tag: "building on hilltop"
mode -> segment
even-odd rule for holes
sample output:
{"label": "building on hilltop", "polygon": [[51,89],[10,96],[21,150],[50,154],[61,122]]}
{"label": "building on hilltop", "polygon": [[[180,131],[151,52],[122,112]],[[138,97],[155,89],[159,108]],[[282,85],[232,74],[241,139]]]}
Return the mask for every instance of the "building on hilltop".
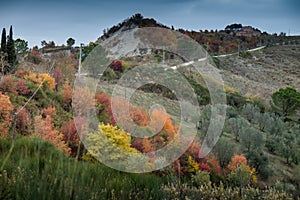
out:
{"label": "building on hilltop", "polygon": [[245,37],[257,37],[261,36],[261,32],[257,30],[254,30],[254,28],[250,26],[243,26],[240,31],[238,31],[236,32],[236,36],[240,37],[244,36]]}
{"label": "building on hilltop", "polygon": [[56,46],[52,47],[44,47],[39,50],[42,55],[46,56],[50,56],[63,53],[69,56],[71,55],[71,53],[72,47],[68,46]]}

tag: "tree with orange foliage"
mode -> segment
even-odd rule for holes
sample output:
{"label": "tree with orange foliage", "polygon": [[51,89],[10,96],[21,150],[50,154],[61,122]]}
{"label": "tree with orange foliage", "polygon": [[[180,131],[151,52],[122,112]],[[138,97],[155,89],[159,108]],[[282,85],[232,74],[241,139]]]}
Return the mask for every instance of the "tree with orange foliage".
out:
{"label": "tree with orange foliage", "polygon": [[8,132],[12,123],[12,112],[14,108],[8,96],[7,95],[3,95],[0,91],[0,136],[1,138],[5,137],[4,138],[8,136]]}
{"label": "tree with orange foliage", "polygon": [[207,162],[211,168],[214,173],[219,174],[220,174],[220,170],[221,168],[219,164],[219,161],[218,161],[216,156],[214,156],[210,158],[207,160]]}
{"label": "tree with orange foliage", "polygon": [[98,92],[97,94],[96,92],[96,99],[95,97],[97,110],[98,113],[99,121],[106,123],[111,123],[109,124],[115,125],[115,120],[114,120],[111,108],[111,97],[106,94],[102,92]]}
{"label": "tree with orange foliage", "polygon": [[248,164],[247,166],[247,160],[245,156],[241,155],[234,155],[232,158],[231,162],[229,163],[227,168],[230,170],[230,174],[228,175],[228,179],[234,187],[240,184],[245,185],[249,184],[252,180],[252,182],[256,182],[257,180],[256,174],[256,170],[255,168],[251,168]]}
{"label": "tree with orange foliage", "polygon": [[[152,127],[151,125],[152,131],[153,131],[157,133],[161,133],[157,136],[161,136],[162,133],[167,134],[167,141],[169,141],[173,140],[174,137],[178,130],[178,127],[174,126],[170,117],[165,110],[155,109],[154,109],[151,114],[151,121]],[[165,122],[164,123],[164,124],[161,123]]]}
{"label": "tree with orange foliage", "polygon": [[62,100],[63,108],[68,109],[66,110],[70,110],[71,109],[72,97],[72,90],[73,90],[71,86],[69,84],[65,83],[62,88]]}
{"label": "tree with orange foliage", "polygon": [[54,107],[50,107],[42,109],[41,113],[44,118],[46,118],[46,116],[50,116],[53,120],[55,118],[56,114],[56,108]]}
{"label": "tree with orange foliage", "polygon": [[13,77],[11,76],[5,75],[7,76],[2,77],[2,81],[0,83],[0,92],[5,93],[5,94],[8,93],[17,94],[16,87],[16,82],[15,82]]}
{"label": "tree with orange foliage", "polygon": [[130,115],[133,121],[139,126],[145,126],[149,125],[150,121],[148,114],[145,108],[137,107],[136,108],[132,107],[130,109]]}
{"label": "tree with orange foliage", "polygon": [[70,147],[69,149],[63,139],[63,134],[62,134],[55,129],[54,126],[52,117],[50,115],[46,115],[44,119],[41,115],[37,115],[39,116],[34,117],[34,124],[35,132],[33,136],[40,137],[43,139],[48,141],[58,148],[65,152],[65,153],[69,155],[70,153]]}
{"label": "tree with orange foliage", "polygon": [[146,153],[150,152],[154,150],[154,148],[152,144],[148,138],[143,138],[142,143],[143,148],[143,152]]}
{"label": "tree with orange foliage", "polygon": [[247,164],[247,160],[245,156],[241,155],[234,155],[231,160],[231,161],[228,165],[227,167],[230,171],[235,172],[238,167],[242,165],[246,167],[247,171],[249,169],[250,172],[250,168]]}

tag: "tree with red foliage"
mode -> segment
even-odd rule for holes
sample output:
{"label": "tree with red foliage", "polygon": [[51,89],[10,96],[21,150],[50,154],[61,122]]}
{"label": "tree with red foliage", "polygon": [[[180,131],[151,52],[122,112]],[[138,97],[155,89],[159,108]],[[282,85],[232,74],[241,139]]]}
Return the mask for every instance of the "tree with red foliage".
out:
{"label": "tree with red foliage", "polygon": [[113,60],[111,64],[110,63],[110,68],[114,71],[123,72],[124,71],[124,67],[122,63],[122,61],[118,60]]}
{"label": "tree with red foliage", "polygon": [[32,123],[30,114],[29,113],[26,108],[23,108],[18,114],[16,117],[16,128],[18,132],[22,135],[29,135],[30,133],[30,127],[31,123]]}
{"label": "tree with red foliage", "polygon": [[60,131],[63,135],[63,139],[65,143],[66,143],[71,150],[71,156],[76,157],[76,156],[80,158],[82,157],[83,151],[83,146],[80,141],[79,135],[78,135],[74,120],[69,120],[69,121],[63,124],[60,130]]}
{"label": "tree with red foliage", "polygon": [[95,102],[96,100],[96,105],[98,109],[98,113],[100,117],[101,116],[105,115],[105,116],[110,119],[100,119],[105,121],[101,121],[104,122],[109,123],[113,125],[115,125],[115,120],[114,120],[111,108],[111,97],[110,97],[106,94],[102,92],[98,93],[96,93]]}
{"label": "tree with red foliage", "polygon": [[32,92],[31,91],[26,84],[24,80],[25,79],[21,79],[17,82],[16,86],[16,90],[19,95],[27,96],[28,95]]}
{"label": "tree with red foliage", "polygon": [[141,138],[134,138],[132,144],[131,142],[131,147],[137,149],[138,151],[143,152],[143,139]]}
{"label": "tree with red foliage", "polygon": [[220,170],[221,168],[219,164],[219,161],[218,161],[216,156],[214,156],[210,158],[207,160],[207,162],[214,173],[219,174],[220,174]]}
{"label": "tree with red foliage", "polygon": [[207,164],[209,163],[203,162],[202,161],[199,165],[199,169],[202,171],[205,171],[210,172],[211,171],[211,167]]}

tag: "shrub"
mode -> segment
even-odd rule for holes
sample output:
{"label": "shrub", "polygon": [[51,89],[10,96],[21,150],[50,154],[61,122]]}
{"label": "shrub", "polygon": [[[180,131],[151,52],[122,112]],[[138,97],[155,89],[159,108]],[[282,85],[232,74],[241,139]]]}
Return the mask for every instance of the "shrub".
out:
{"label": "shrub", "polygon": [[17,82],[16,86],[16,90],[19,95],[27,96],[28,95],[32,92],[31,91],[27,85],[26,84],[24,80],[22,79],[21,79]]}
{"label": "shrub", "polygon": [[29,135],[30,133],[30,127],[32,120],[31,122],[31,117],[29,113],[26,108],[23,108],[18,114],[16,118],[16,128],[21,135]]}
{"label": "shrub", "polygon": [[8,96],[4,95],[0,92],[0,138],[3,137],[5,137],[4,138],[8,136],[8,132],[12,123],[13,118],[12,116],[12,112],[14,108]]}
{"label": "shrub", "polygon": [[205,171],[199,171],[194,175],[192,175],[192,183],[197,186],[199,187],[200,186],[205,185],[209,185],[211,184],[210,177],[210,173]]}
{"label": "shrub", "polygon": [[3,78],[2,76],[2,81],[0,83],[0,92],[4,93],[8,93],[17,94],[16,87],[17,84],[16,83],[13,77],[11,76],[4,76]]}

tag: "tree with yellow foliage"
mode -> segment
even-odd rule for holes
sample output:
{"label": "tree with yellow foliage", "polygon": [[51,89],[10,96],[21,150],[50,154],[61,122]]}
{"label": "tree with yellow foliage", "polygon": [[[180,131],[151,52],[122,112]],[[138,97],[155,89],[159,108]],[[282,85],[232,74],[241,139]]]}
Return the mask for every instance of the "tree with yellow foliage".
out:
{"label": "tree with yellow foliage", "polygon": [[198,172],[199,170],[199,164],[192,158],[193,157],[189,155],[188,158],[188,165],[189,163],[188,168],[188,172]]}
{"label": "tree with yellow foliage", "polygon": [[55,79],[52,77],[47,73],[42,73],[38,75],[35,73],[30,73],[24,77],[26,79],[32,81],[32,82],[38,84],[42,84],[43,82],[43,87],[45,87],[52,91],[54,91],[55,83]]}
{"label": "tree with yellow foliage", "polygon": [[83,157],[85,160],[89,160],[93,157],[100,160],[104,163],[111,163],[115,162],[120,163],[124,162],[124,167],[126,162],[125,162],[131,153],[139,154],[139,151],[131,147],[131,137],[129,134],[115,126],[109,125],[111,124],[106,125],[102,123],[98,126],[98,133],[91,133],[86,136],[86,144],[88,148],[88,153]]}

